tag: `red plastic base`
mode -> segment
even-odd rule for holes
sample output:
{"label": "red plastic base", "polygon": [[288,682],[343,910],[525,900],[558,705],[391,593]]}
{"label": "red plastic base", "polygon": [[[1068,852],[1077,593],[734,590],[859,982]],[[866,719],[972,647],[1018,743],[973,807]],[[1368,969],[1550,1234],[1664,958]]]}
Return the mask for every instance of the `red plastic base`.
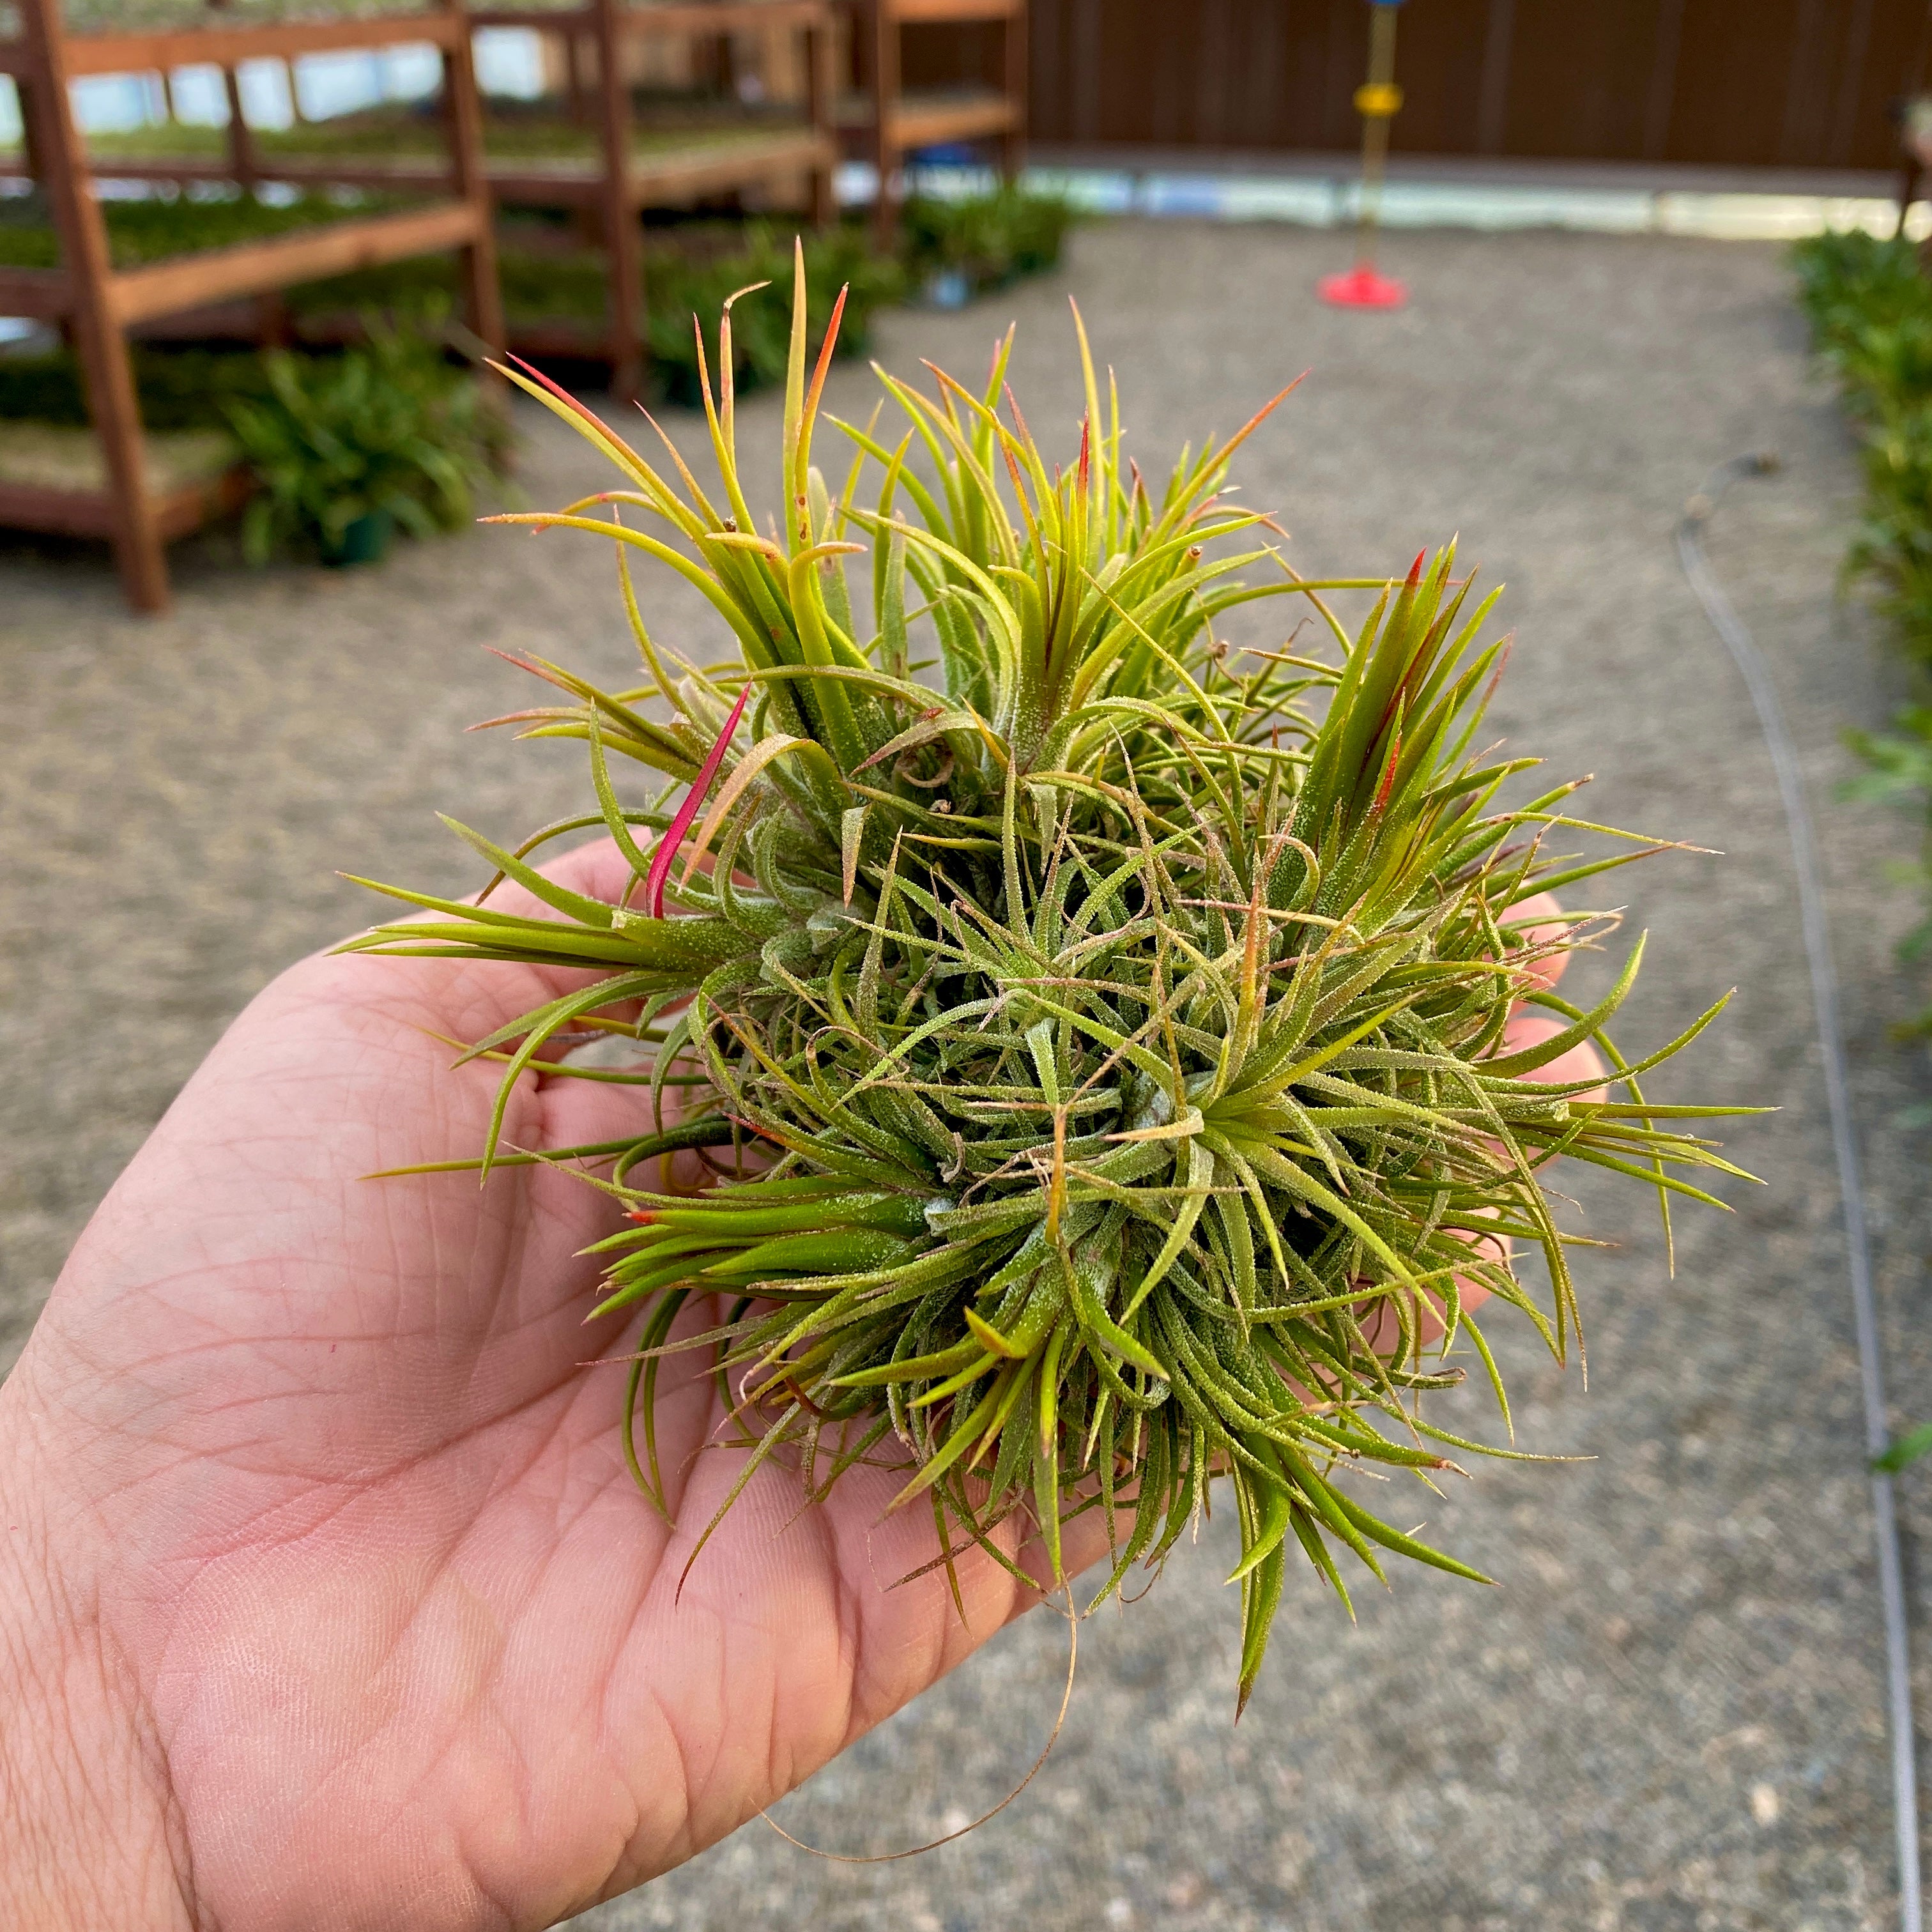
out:
{"label": "red plastic base", "polygon": [[1323,278],[1318,286],[1320,296],[1325,302],[1340,306],[1390,309],[1403,304],[1408,297],[1406,285],[1400,280],[1382,275],[1372,268],[1364,266]]}

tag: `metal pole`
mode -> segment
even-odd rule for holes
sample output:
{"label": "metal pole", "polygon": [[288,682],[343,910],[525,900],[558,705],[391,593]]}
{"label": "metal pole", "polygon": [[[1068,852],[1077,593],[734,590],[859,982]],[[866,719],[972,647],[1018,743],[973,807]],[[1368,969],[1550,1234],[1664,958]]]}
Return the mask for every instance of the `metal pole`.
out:
{"label": "metal pole", "polygon": [[1379,274],[1374,262],[1390,139],[1390,122],[1402,104],[1402,92],[1394,80],[1397,9],[1402,0],[1371,0],[1370,60],[1367,79],[1353,96],[1353,104],[1364,120],[1362,158],[1355,264],[1351,271],[1324,278],[1318,286],[1322,299],[1337,306],[1393,308],[1405,302],[1407,291],[1401,281]]}
{"label": "metal pole", "polygon": [[1401,92],[1394,83],[1397,7],[1378,2],[1371,5],[1371,43],[1368,80],[1354,97],[1354,104],[1364,118],[1361,193],[1356,264],[1359,272],[1373,272],[1376,242],[1389,143],[1390,121],[1401,104]]}

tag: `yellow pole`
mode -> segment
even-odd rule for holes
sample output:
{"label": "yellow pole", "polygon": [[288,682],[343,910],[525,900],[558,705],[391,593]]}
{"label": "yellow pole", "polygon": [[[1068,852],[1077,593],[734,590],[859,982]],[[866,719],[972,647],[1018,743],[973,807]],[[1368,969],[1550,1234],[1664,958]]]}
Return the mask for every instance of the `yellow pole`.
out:
{"label": "yellow pole", "polygon": [[1394,82],[1397,6],[1389,0],[1372,0],[1369,79],[1354,96],[1354,104],[1364,118],[1362,184],[1356,266],[1358,271],[1372,270],[1376,234],[1389,142],[1389,123],[1402,104],[1402,90]]}
{"label": "yellow pole", "polygon": [[1397,8],[1403,0],[1370,0],[1371,32],[1368,80],[1354,93],[1353,104],[1364,121],[1356,257],[1352,270],[1323,278],[1318,290],[1324,301],[1342,307],[1377,308],[1399,308],[1407,298],[1402,282],[1380,274],[1375,267],[1376,248],[1389,146],[1389,123],[1402,104],[1402,92],[1394,80]]}

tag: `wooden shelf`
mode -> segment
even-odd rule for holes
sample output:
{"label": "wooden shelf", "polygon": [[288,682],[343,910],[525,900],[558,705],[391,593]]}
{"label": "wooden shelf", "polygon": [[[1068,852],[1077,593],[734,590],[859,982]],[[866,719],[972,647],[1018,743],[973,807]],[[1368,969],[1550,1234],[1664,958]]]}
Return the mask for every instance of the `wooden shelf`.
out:
{"label": "wooden shelf", "polygon": [[[906,90],[888,107],[886,134],[890,147],[904,149],[1005,134],[1018,128],[1024,123],[1021,105],[1008,95],[989,88]],[[840,104],[840,124],[850,129],[869,129],[873,126],[874,104],[864,96],[851,96]]]}
{"label": "wooden shelf", "polygon": [[[0,496],[0,520],[110,536],[133,602],[158,609],[167,596],[162,541],[196,521],[219,494],[158,491],[143,479],[142,435],[126,344],[130,328],[427,254],[460,249],[476,332],[500,345],[503,322],[494,267],[494,207],[502,202],[586,209],[598,217],[608,277],[608,326],[598,344],[589,329],[568,331],[573,346],[608,352],[619,392],[636,394],[644,369],[640,210],[801,176],[809,181],[813,221],[830,220],[838,140],[832,112],[833,0],[581,0],[568,6],[486,5],[470,14],[461,0],[416,0],[417,10],[271,22],[212,13],[197,24],[167,16],[133,27],[70,31],[58,0],[10,0],[20,30],[0,39],[0,73],[21,77],[34,123],[31,149],[52,205],[62,268],[0,271],[0,312],[76,322],[108,482],[99,492],[40,490],[10,484]],[[100,176],[136,180],[340,185],[435,196],[435,204],[400,213],[356,214],[289,234],[117,270],[92,181]],[[310,148],[242,128],[235,68],[247,61],[414,44],[441,50],[443,113],[316,139]],[[723,34],[778,32],[802,37],[806,98],[802,120],[634,130],[620,43],[642,37],[714,40]],[[235,126],[202,142],[174,130],[166,141],[90,148],[73,122],[69,82],[91,74],[169,70],[191,65],[223,68]],[[492,154],[475,85],[472,33],[479,26],[530,28],[564,39],[574,124],[567,138],[501,139]],[[0,176],[26,172],[24,154],[0,158]],[[1018,0],[951,0],[970,9],[1018,4]],[[934,0],[890,0],[917,9]]]}
{"label": "wooden shelf", "polygon": [[886,0],[891,19],[899,24],[960,24],[1012,19],[1022,13],[1026,0]]}
{"label": "wooden shelf", "polygon": [[260,293],[410,258],[473,244],[488,236],[488,212],[472,202],[454,202],[386,216],[362,218],[264,242],[196,254],[115,273],[110,280],[111,314],[123,327],[227,298]]}
{"label": "wooden shelf", "polygon": [[[645,129],[634,129],[627,190],[637,208],[672,205],[805,171],[830,169],[837,159],[836,136],[805,122],[738,129],[696,128],[682,141]],[[434,157],[398,155],[394,160],[338,160],[290,147],[258,152],[256,165],[260,178],[297,186],[327,185],[433,192],[448,191],[453,183],[449,165]],[[596,204],[603,196],[604,170],[590,130],[581,154],[540,157],[485,154],[483,175],[491,193],[499,200],[528,206],[577,206]],[[142,155],[137,150],[98,156],[93,165],[103,177],[136,181],[222,182],[236,178],[232,164],[220,153]],[[0,178],[23,173],[24,161],[17,155],[0,156]]]}
{"label": "wooden shelf", "polygon": [[[120,512],[92,431],[72,431],[70,439],[84,446],[81,451],[62,451],[56,473],[35,477],[32,452],[24,464],[8,446],[20,437],[20,428],[0,422],[0,525],[82,538],[111,538],[117,533]],[[169,542],[238,508],[250,493],[249,477],[234,461],[232,442],[210,462],[198,448],[176,452],[176,444],[214,440],[160,436],[148,439],[148,499],[160,536]],[[98,470],[99,475],[76,483],[71,473],[76,469]],[[93,455],[94,464],[74,463],[74,454]]]}
{"label": "wooden shelf", "polygon": [[[196,64],[232,67],[238,62],[265,58],[287,58],[301,54],[427,44],[446,49],[456,46],[465,29],[460,17],[446,12],[334,20],[214,25],[150,32],[72,34],[64,41],[65,64],[70,76],[161,70]],[[0,41],[0,72],[22,76],[32,70],[22,41]]]}
{"label": "wooden shelf", "polygon": [[[1026,0],[842,0],[852,22],[866,92],[838,105],[840,127],[857,136],[855,148],[875,169],[878,183],[873,227],[880,247],[890,246],[896,238],[906,157],[920,148],[980,140],[994,144],[998,170],[1009,181],[1017,176],[1027,117]],[[996,26],[1000,46],[998,86],[967,82],[953,87],[910,89],[903,86],[903,31],[909,26],[974,23]]]}
{"label": "wooden shelf", "polygon": [[73,298],[68,278],[62,270],[0,266],[0,315],[50,322],[60,320],[70,314]]}
{"label": "wooden shelf", "polygon": [[1024,124],[1022,106],[1009,97],[988,91],[985,93],[934,94],[909,93],[902,96],[890,121],[890,133],[895,144],[904,149],[1008,134]]}
{"label": "wooden shelf", "polygon": [[[122,328],[240,297],[473,244],[488,218],[472,203],[452,202],[394,214],[352,218],[262,242],[196,251],[110,273],[105,283],[108,319]],[[0,268],[0,312],[53,321],[75,314],[78,298],[73,278],[62,268]]]}
{"label": "wooden shelf", "polygon": [[836,138],[829,132],[806,127],[748,139],[740,146],[694,145],[689,150],[671,150],[633,161],[628,176],[632,194],[640,206],[655,204],[661,198],[693,197],[768,181],[776,176],[833,167],[838,158]]}
{"label": "wooden shelf", "polygon": [[[758,184],[801,172],[829,170],[836,160],[836,142],[830,134],[805,126],[747,137],[740,142],[694,141],[686,146],[668,145],[634,154],[625,178],[624,190],[633,208],[682,205],[708,195]],[[606,194],[604,173],[596,162],[538,164],[505,162],[489,164],[485,171],[492,192],[502,201],[528,206],[595,206]]]}
{"label": "wooden shelf", "polygon": [[[703,36],[776,28],[800,28],[826,25],[830,16],[830,0],[696,0],[694,4],[649,4],[620,7],[618,16],[620,30],[629,36]],[[500,7],[471,9],[468,16],[473,27],[519,27],[559,34],[588,34],[596,30],[596,14],[590,7],[562,8]]]}
{"label": "wooden shelf", "polygon": [[[224,461],[218,476],[184,478],[171,466],[162,442],[145,436],[128,351],[129,330],[141,324],[423,254],[460,250],[470,325],[488,342],[502,340],[491,201],[484,174],[470,26],[460,0],[419,0],[415,10],[252,22],[208,10],[196,25],[163,19],[142,26],[72,31],[59,0],[11,0],[10,28],[0,44],[0,72],[18,79],[30,128],[22,154],[0,172],[24,172],[29,152],[58,236],[58,268],[0,269],[0,311],[70,322],[84,370],[99,483],[81,488],[58,465],[38,477],[20,462],[0,477],[0,524],[106,538],[112,544],[130,602],[141,610],[160,610],[168,598],[164,544],[238,501],[244,487]],[[224,71],[232,117],[240,116],[236,66],[255,59],[425,44],[440,52],[445,88],[440,166],[449,197],[398,213],[354,212],[276,236],[118,268],[94,181],[103,170],[74,119],[71,82],[86,76],[211,65]],[[190,157],[152,171],[160,178],[222,176],[250,183],[266,176],[238,126],[236,151],[217,161]],[[312,178],[340,182],[341,174],[324,169]]]}

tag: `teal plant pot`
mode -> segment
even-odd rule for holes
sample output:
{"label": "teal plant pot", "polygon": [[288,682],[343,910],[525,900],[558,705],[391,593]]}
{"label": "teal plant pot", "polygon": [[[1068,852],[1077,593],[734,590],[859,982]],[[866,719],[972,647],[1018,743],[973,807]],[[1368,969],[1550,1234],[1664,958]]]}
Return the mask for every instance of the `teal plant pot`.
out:
{"label": "teal plant pot", "polygon": [[388,551],[394,534],[394,520],[386,511],[374,511],[356,518],[344,527],[340,540],[332,544],[325,537],[321,547],[322,561],[328,566],[338,568],[375,564],[382,560]]}
{"label": "teal plant pot", "polygon": [[950,268],[934,271],[927,277],[923,290],[924,298],[928,306],[941,310],[957,310],[968,305],[974,293],[972,280],[963,268]]}

